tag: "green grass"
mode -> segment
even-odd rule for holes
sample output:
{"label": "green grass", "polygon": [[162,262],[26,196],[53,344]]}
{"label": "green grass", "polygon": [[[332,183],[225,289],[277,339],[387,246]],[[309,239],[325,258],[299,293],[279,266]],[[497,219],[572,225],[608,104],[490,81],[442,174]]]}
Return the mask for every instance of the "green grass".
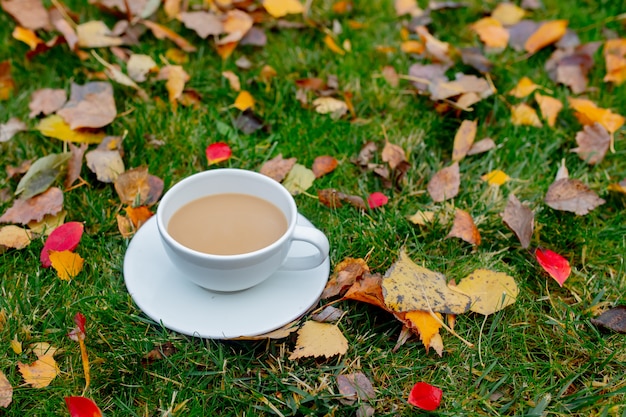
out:
{"label": "green grass", "polygon": [[[89,184],[64,193],[68,220],[85,222],[85,232],[78,251],[86,260],[85,269],[71,283],[60,281],[52,270],[42,268],[38,260],[43,241],[38,239],[25,249],[0,253],[0,309],[9,317],[0,330],[0,368],[14,387],[13,403],[0,413],[9,416],[68,416],[62,397],[82,394],[84,382],[78,345],[66,337],[78,310],[87,317],[87,345],[91,362],[91,386],[86,394],[109,416],[151,416],[172,415],[295,416],[354,416],[358,406],[341,405],[335,375],[361,371],[369,377],[377,391],[376,416],[419,415],[406,399],[414,382],[425,381],[444,389],[444,400],[436,415],[449,416],[626,416],[626,346],[624,335],[601,332],[590,323],[595,307],[626,303],[626,196],[607,192],[607,185],[626,178],[626,154],[623,129],[616,133],[616,152],[592,167],[570,152],[580,125],[566,108],[554,128],[512,127],[508,106],[519,101],[505,94],[526,74],[565,101],[570,91],[550,81],[543,68],[551,47],[527,59],[511,49],[490,56],[495,65],[492,76],[499,92],[476,105],[474,113],[437,113],[429,99],[416,95],[407,81],[394,89],[379,75],[386,64],[405,75],[415,58],[399,52],[386,54],[375,52],[375,45],[400,45],[400,29],[409,19],[395,17],[393,2],[357,2],[350,16],[332,14],[330,1],[313,2],[312,17],[327,28],[335,18],[344,28],[340,40],[350,39],[353,52],[339,57],[323,45],[323,33],[314,29],[268,31],[266,48],[238,47],[231,58],[222,62],[209,41],[203,41],[174,22],[169,25],[200,47],[184,66],[191,78],[188,85],[204,97],[199,110],[140,101],[130,89],[114,85],[118,113],[126,113],[106,129],[111,135],[129,131],[123,145],[126,167],[149,166],[150,173],[164,179],[166,187],[197,171],[208,169],[203,149],[213,141],[228,141],[235,156],[223,165],[255,170],[279,152],[309,167],[317,155],[331,154],[341,161],[337,171],[316,181],[309,193],[331,187],[360,196],[383,190],[391,199],[382,209],[363,214],[348,206],[332,210],[305,194],[296,197],[301,212],[329,236],[333,266],[346,257],[366,257],[371,269],[384,274],[404,246],[414,261],[457,281],[478,267],[507,272],[516,279],[521,291],[515,304],[487,318],[469,313],[458,317],[456,331],[475,345],[472,349],[442,329],[445,351],[441,358],[414,339],[393,352],[402,325],[389,314],[365,304],[347,301],[335,304],[347,312],[339,325],[351,344],[345,355],[328,359],[288,360],[296,339],[251,342],[198,340],[163,329],[146,317],[133,303],[124,286],[122,265],[128,242],[118,233],[115,216],[122,208],[112,186],[98,182],[85,166],[81,174]],[[15,115],[34,127],[28,118],[30,94],[38,88],[64,88],[88,81],[84,70],[102,70],[93,58],[81,62],[62,45],[29,61],[23,57],[28,47],[9,37],[16,23],[0,12],[1,58],[11,60],[17,92],[0,106],[0,123]],[[543,245],[565,256],[573,266],[573,274],[562,289],[542,272],[529,251],[523,249],[499,217],[511,192],[535,210],[536,229],[531,246]],[[545,0],[545,7],[529,15],[532,20],[567,19],[584,42],[602,40],[605,27],[624,37],[626,28],[613,18],[623,12],[618,2],[606,0],[571,2]],[[454,134],[463,119],[478,119],[478,138],[493,137],[497,149],[461,160],[462,192],[447,204],[433,204],[425,189],[432,175],[450,162]],[[295,79],[337,75],[341,91],[350,91],[360,123],[336,120],[301,107],[295,96]],[[367,140],[384,145],[384,133],[406,150],[411,166],[401,190],[387,190],[373,173],[362,171],[351,162]],[[563,157],[573,178],[582,179],[607,202],[584,217],[550,209],[542,201]],[[46,389],[34,389],[24,384],[16,364],[33,362],[33,354],[15,354],[8,345],[14,337],[24,343],[47,342],[60,349],[56,357],[62,372]],[[493,9],[497,3],[472,1],[469,8],[434,12],[431,33],[457,47],[479,45],[468,25]],[[449,222],[420,228],[406,219],[418,209],[458,208],[471,212],[484,241],[477,249],[456,239],[446,239]],[[218,126],[231,126],[239,111],[230,108],[236,96],[220,72],[234,70],[257,101],[255,110],[270,128],[248,135]],[[4,166],[62,151],[64,145],[31,129],[0,145],[0,163]],[[626,114],[626,87],[603,84],[604,62],[600,52],[591,71],[589,99],[620,114]],[[173,45],[146,34],[132,50],[158,57]],[[480,180],[481,174],[500,168],[515,179],[494,190]],[[146,365],[143,355],[167,342],[173,344],[175,352],[164,359]],[[115,22],[93,7],[79,4],[80,21],[99,19]],[[266,63],[278,72],[268,92],[257,75]],[[143,87],[153,96],[168,101],[163,82],[150,82]],[[245,54],[254,64],[250,70],[238,70],[234,61]],[[0,188],[15,188],[17,181],[0,172]],[[347,26],[349,18],[369,24],[357,31]],[[160,148],[148,145],[148,136],[166,141]],[[110,63],[116,60],[106,49],[97,52]],[[4,213],[10,201],[0,205]]]}

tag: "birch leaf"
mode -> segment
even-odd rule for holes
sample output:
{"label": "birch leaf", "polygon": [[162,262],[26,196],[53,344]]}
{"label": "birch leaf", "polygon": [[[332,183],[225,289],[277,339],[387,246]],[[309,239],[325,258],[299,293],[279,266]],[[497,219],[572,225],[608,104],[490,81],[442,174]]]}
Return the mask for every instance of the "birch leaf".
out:
{"label": "birch leaf", "polygon": [[313,321],[306,321],[299,331],[295,349],[289,357],[290,361],[304,357],[318,357],[322,356],[329,358],[333,356],[345,354],[348,348],[348,341],[336,325],[328,323],[320,323]]}
{"label": "birch leaf", "polygon": [[485,315],[490,315],[514,303],[519,292],[518,287],[513,278],[506,274],[485,269],[477,269],[458,283],[456,288],[471,297],[471,304],[470,311]]}

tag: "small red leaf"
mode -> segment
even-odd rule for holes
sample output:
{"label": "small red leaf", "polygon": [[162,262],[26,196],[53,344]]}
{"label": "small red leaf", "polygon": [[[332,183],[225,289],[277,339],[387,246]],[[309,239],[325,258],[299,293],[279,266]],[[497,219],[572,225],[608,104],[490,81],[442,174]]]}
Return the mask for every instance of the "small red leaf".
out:
{"label": "small red leaf", "polygon": [[382,193],[380,192],[374,192],[368,196],[368,206],[372,209],[380,207],[388,203],[388,197]]}
{"label": "small red leaf", "polygon": [[85,397],[79,396],[73,396],[71,397],[66,397],[64,398],[69,411],[71,417],[102,417],[102,412],[98,407],[92,400]]}
{"label": "small red leaf", "polygon": [[569,262],[562,256],[550,250],[538,248],[535,252],[536,259],[546,272],[558,282],[561,287],[566,280],[567,280],[571,272],[571,268]]}
{"label": "small red leaf", "polygon": [[76,313],[74,317],[74,321],[78,328],[82,333],[85,333],[85,327],[86,319],[84,315],[82,313],[78,312],[79,313]]}
{"label": "small red leaf", "polygon": [[43,266],[47,268],[51,266],[51,262],[49,256],[49,251],[62,251],[67,250],[71,251],[75,250],[79,243],[85,226],[79,222],[68,222],[58,227],[48,236],[40,255],[40,260]]}
{"label": "small red leaf", "polygon": [[222,142],[218,142],[209,145],[206,149],[206,155],[209,165],[212,165],[229,159],[232,155],[232,151],[228,144]]}
{"label": "small red leaf", "polygon": [[439,407],[444,392],[439,388],[424,382],[418,382],[413,387],[410,393],[408,401],[411,404],[419,408],[429,411],[433,411]]}

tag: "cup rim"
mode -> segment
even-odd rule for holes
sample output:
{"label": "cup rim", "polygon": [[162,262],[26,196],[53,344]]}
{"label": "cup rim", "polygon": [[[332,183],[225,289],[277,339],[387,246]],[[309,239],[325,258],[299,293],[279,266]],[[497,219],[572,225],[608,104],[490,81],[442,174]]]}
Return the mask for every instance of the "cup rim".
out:
{"label": "cup rim", "polygon": [[[297,208],[294,200],[292,196],[284,186],[273,179],[263,174],[249,170],[234,168],[216,168],[195,173],[183,178],[168,189],[160,200],[156,213],[156,221],[158,230],[161,237],[165,240],[167,244],[179,251],[184,252],[196,258],[201,258],[206,260],[223,261],[235,261],[253,258],[272,251],[284,244],[288,237],[292,235],[297,223]],[[269,245],[251,252],[227,255],[212,254],[196,250],[182,244],[172,237],[165,226],[164,216],[162,206],[164,202],[167,203],[172,197],[172,190],[176,191],[199,177],[206,177],[230,174],[253,177],[273,186],[284,196],[288,204],[291,216],[287,213],[288,221],[287,230],[276,240]]]}

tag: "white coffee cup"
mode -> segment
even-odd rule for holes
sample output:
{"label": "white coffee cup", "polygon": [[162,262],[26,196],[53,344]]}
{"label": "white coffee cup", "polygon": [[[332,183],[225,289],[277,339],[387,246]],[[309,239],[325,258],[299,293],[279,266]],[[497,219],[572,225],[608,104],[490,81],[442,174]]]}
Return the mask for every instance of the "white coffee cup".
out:
{"label": "white coffee cup", "polygon": [[[329,243],[327,237],[318,229],[297,224],[298,213],[293,197],[281,184],[266,176],[252,171],[236,169],[214,169],[191,175],[177,183],[166,192],[159,203],[156,215],[158,231],[166,252],[178,270],[196,284],[209,290],[224,292],[240,291],[254,286],[264,281],[280,269],[293,270],[304,270],[313,268],[323,263],[329,254]],[[285,216],[288,224],[286,232],[278,239],[264,248],[251,252],[232,255],[219,255],[209,254],[188,248],[173,238],[168,231],[168,224],[173,214],[184,205],[202,197],[227,193],[235,193],[249,195],[267,200],[280,209]],[[301,257],[287,257],[293,241],[303,241],[312,245],[317,249],[314,254]]]}

